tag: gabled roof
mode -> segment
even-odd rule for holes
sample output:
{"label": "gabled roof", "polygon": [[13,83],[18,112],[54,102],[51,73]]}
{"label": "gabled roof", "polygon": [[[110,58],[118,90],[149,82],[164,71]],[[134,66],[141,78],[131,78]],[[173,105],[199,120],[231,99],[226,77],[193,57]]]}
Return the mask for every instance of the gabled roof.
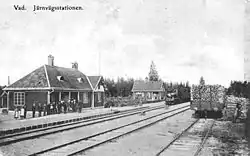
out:
{"label": "gabled roof", "polygon": [[90,82],[93,88],[94,89],[95,89],[101,79],[101,76],[88,76]]}
{"label": "gabled roof", "polygon": [[42,66],[37,69],[33,71],[19,80],[3,89],[5,90],[9,88],[42,88],[49,87],[48,80],[47,82],[46,74],[44,66]]}
{"label": "gabled roof", "polygon": [[141,91],[164,91],[163,84],[163,82],[157,81],[146,81],[136,80],[134,83],[132,90],[132,92]]}
{"label": "gabled roof", "polygon": [[[91,90],[93,90],[92,89],[87,79],[87,78],[88,77],[78,70],[72,68],[68,68],[53,66],[45,65],[48,77],[48,82],[49,80],[50,87],[58,89],[63,89],[65,88],[72,89]],[[64,80],[63,81],[59,81],[57,77],[58,76],[62,76]],[[79,80],[80,77],[82,81],[80,83]]]}
{"label": "gabled roof", "polygon": [[[37,90],[35,89],[44,90],[52,89],[59,90],[92,90],[91,86],[87,79],[87,76],[82,73],[78,70],[72,68],[68,68],[53,66],[45,65],[40,67],[21,79],[17,81],[11,85],[5,88],[4,90],[19,90],[23,89],[24,90]],[[63,77],[63,81],[58,80],[58,76],[59,76]],[[79,78],[81,78],[81,81],[79,81]]]}

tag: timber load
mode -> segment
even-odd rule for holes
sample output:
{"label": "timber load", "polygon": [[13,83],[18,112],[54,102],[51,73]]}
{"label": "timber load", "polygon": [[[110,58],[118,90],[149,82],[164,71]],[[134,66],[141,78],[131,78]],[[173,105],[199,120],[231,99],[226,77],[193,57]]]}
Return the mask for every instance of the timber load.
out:
{"label": "timber load", "polygon": [[219,114],[222,115],[222,111],[225,105],[226,95],[226,91],[224,87],[220,85],[193,85],[191,88],[191,106],[190,104],[191,109],[195,111],[195,113],[199,115],[202,114],[209,112],[214,112]]}

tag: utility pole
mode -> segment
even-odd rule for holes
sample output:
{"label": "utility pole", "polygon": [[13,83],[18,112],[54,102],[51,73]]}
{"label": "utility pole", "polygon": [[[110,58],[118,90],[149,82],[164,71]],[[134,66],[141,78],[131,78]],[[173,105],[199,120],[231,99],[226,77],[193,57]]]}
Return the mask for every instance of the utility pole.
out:
{"label": "utility pole", "polygon": [[101,74],[101,56],[100,47],[99,50],[99,77]]}
{"label": "utility pole", "polygon": [[101,53],[100,42],[98,45],[98,73],[100,77],[101,74]]}
{"label": "utility pole", "polygon": [[8,76],[8,87],[10,84],[10,76]]}

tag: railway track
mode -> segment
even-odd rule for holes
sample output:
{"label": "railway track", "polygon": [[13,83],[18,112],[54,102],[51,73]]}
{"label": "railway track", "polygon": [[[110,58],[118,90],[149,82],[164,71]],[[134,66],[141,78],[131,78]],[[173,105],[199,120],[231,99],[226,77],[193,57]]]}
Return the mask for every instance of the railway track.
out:
{"label": "railway track", "polygon": [[184,136],[186,133],[198,123],[199,123],[200,119],[197,119],[185,129],[175,137],[163,148],[156,154],[156,156],[165,155],[178,155],[181,150],[187,153],[185,154],[187,155],[191,153],[192,156],[199,156],[200,153],[204,145],[208,138],[211,133],[215,120],[211,120],[207,122],[205,122],[205,124],[199,127],[203,127],[205,129],[202,135],[197,137],[190,138],[190,136]]}
{"label": "railway track", "polygon": [[156,107],[151,107],[127,111],[109,115],[93,118],[81,121],[70,123],[63,124],[59,125],[42,128],[37,129],[23,132],[12,134],[7,135],[0,137],[0,146],[4,146],[7,145],[26,140],[33,139],[47,135],[48,135],[78,128],[91,125],[96,124],[107,121],[109,121],[125,117],[138,114],[142,112],[143,111],[147,112],[156,110],[164,108],[166,106],[158,106]]}
{"label": "railway track", "polygon": [[161,113],[147,117],[137,121],[131,122],[111,128],[109,128],[103,131],[95,133],[91,135],[84,136],[72,141],[67,142],[47,149],[42,150],[38,152],[30,154],[31,155],[76,155],[80,154],[80,155],[86,151],[99,146],[106,143],[111,142],[119,138],[132,133],[140,130],[161,121],[181,113],[186,111],[190,109],[188,104],[188,106],[186,106],[171,110],[167,110]]}
{"label": "railway track", "polygon": [[[58,121],[53,122],[49,123],[39,124],[31,126],[29,126],[21,128],[16,128],[11,131],[10,129],[9,132],[5,132],[9,130],[6,130],[0,131],[0,138],[8,137],[9,136],[29,131],[37,130],[40,131],[37,129],[47,129],[72,124],[72,125],[79,122],[84,121],[91,119],[95,119],[100,118],[111,116],[115,114],[119,114],[131,112],[147,109],[151,108],[148,106],[146,107],[144,107],[127,110],[122,111],[118,112],[115,112],[115,111],[105,114],[100,114],[94,115],[71,119],[69,119]],[[162,107],[160,106],[155,106],[158,107]],[[14,131],[15,130],[17,131]]]}

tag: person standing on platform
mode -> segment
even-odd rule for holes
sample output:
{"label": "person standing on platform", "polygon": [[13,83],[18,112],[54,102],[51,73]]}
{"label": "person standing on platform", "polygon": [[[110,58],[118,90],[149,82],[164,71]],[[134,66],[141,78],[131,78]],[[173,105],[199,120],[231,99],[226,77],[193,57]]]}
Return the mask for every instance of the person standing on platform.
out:
{"label": "person standing on platform", "polygon": [[39,113],[39,117],[41,117],[42,112],[42,108],[43,108],[41,104],[42,103],[39,103],[38,108]]}
{"label": "person standing on platform", "polygon": [[78,112],[81,113],[82,109],[82,106],[83,104],[81,100],[79,100],[78,104],[78,108],[79,108]]}
{"label": "person standing on platform", "polygon": [[58,114],[58,102],[55,102],[54,108],[55,106],[54,111],[55,109],[55,114]]}
{"label": "person standing on platform", "polygon": [[34,102],[32,106],[32,116],[34,119],[35,115],[36,107],[35,102]]}
{"label": "person standing on platform", "polygon": [[66,102],[66,112],[69,112],[70,111],[71,101],[72,100],[68,100],[68,102]]}
{"label": "person standing on platform", "polygon": [[45,103],[43,106],[43,116],[46,116],[47,108]]}
{"label": "person standing on platform", "polygon": [[58,103],[56,102],[54,102],[54,107],[53,105],[54,113],[55,114],[59,113],[58,112]]}
{"label": "person standing on platform", "polygon": [[64,113],[64,101],[61,101],[61,112]]}
{"label": "person standing on platform", "polygon": [[53,106],[52,110],[52,114],[55,114],[56,110],[56,103],[54,102],[52,102],[52,108]]}
{"label": "person standing on platform", "polygon": [[76,112],[76,100],[74,98],[73,103],[73,112]]}
{"label": "person standing on platform", "polygon": [[53,112],[53,103],[50,103],[50,113],[52,116]]}
{"label": "person standing on platform", "polygon": [[50,115],[50,104],[47,104],[46,107],[47,115]]}
{"label": "person standing on platform", "polygon": [[17,107],[15,107],[14,113],[14,117],[17,121],[18,117],[18,111]]}
{"label": "person standing on platform", "polygon": [[79,108],[79,101],[74,102],[76,103],[75,106],[75,112],[78,112]]}
{"label": "person standing on platform", "polygon": [[64,113],[67,113],[68,109],[68,102],[65,102],[64,104],[65,108],[64,109]]}
{"label": "person standing on platform", "polygon": [[58,114],[60,114],[61,113],[62,105],[61,101],[59,101],[58,104]]}
{"label": "person standing on platform", "polygon": [[27,114],[27,107],[25,103],[24,108],[24,117],[26,120]]}
{"label": "person standing on platform", "polygon": [[23,119],[24,117],[24,107],[21,107],[20,112],[20,118]]}
{"label": "person standing on platform", "polygon": [[60,102],[56,102],[56,114],[58,114],[58,112],[59,110],[58,111],[59,107],[58,109],[59,103]]}
{"label": "person standing on platform", "polygon": [[70,112],[71,110],[71,106],[72,104],[70,99],[67,104],[66,102],[67,108],[67,112]]}

